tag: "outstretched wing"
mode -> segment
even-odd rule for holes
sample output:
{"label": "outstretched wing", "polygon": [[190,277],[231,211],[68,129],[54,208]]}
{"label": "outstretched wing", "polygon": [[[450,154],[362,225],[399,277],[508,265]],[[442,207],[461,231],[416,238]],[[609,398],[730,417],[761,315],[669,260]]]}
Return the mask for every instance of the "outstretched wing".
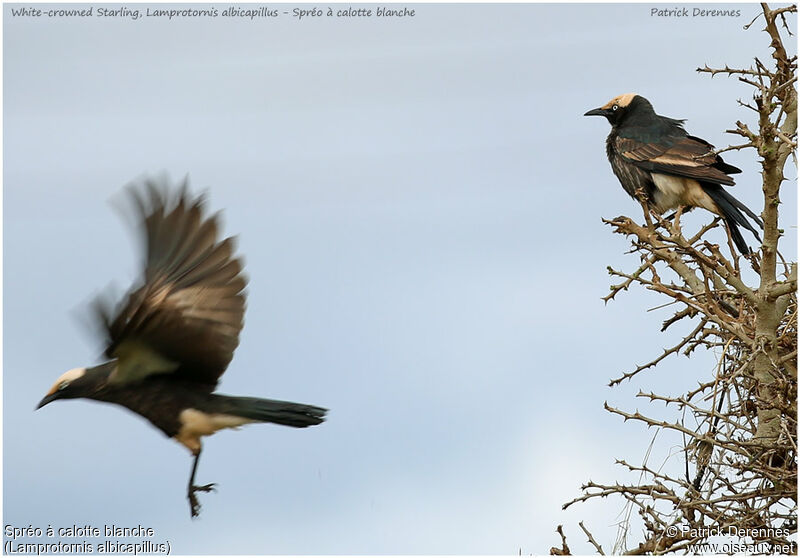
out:
{"label": "outstretched wing", "polygon": [[119,359],[117,369],[110,381],[122,383],[136,381],[154,374],[172,374],[176,379],[214,386],[232,358],[243,324],[246,279],[242,273],[242,264],[234,255],[234,243],[232,237],[219,241],[217,216],[203,216],[203,197],[191,199],[184,181],[174,201],[170,200],[169,188],[150,181],[142,187],[130,189],[144,235],[146,256],[143,285],[133,288],[114,313],[99,300],[95,305],[107,336],[106,356]]}
{"label": "outstretched wing", "polygon": [[627,161],[645,170],[696,179],[723,185],[734,185],[734,180],[728,175],[742,172],[737,168],[724,162],[721,157],[713,152],[713,146],[704,140],[696,137],[688,136],[668,138],[671,141],[653,142],[643,142],[631,137],[616,136],[614,149]]}

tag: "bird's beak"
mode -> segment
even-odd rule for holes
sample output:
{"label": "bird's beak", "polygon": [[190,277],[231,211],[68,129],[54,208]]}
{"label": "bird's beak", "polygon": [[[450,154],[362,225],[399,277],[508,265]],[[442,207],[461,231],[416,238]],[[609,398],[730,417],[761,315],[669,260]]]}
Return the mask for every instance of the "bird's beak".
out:
{"label": "bird's beak", "polygon": [[608,116],[610,110],[601,108],[597,108],[589,111],[584,114],[584,116],[592,116],[596,115],[603,116]]}
{"label": "bird's beak", "polygon": [[57,392],[46,395],[40,402],[39,402],[36,408],[36,411],[51,402],[57,399],[58,399],[58,394]]}

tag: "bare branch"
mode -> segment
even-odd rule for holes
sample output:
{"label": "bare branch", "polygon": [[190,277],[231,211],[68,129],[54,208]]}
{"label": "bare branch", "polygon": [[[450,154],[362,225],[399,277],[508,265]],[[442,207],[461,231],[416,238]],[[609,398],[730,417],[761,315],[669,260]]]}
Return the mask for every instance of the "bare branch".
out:
{"label": "bare branch", "polygon": [[560,535],[562,544],[561,548],[551,547],[550,551],[550,555],[560,555],[567,556],[572,554],[567,544],[566,537],[564,534],[562,525],[558,525],[556,532]]}
{"label": "bare branch", "polygon": [[704,319],[694,330],[676,345],[665,350],[660,356],[649,362],[643,365],[637,366],[635,370],[624,374],[618,378],[614,379],[609,382],[608,386],[612,387],[619,384],[625,380],[628,380],[643,370],[657,366],[660,362],[670,355],[680,352],[691,339],[704,327],[707,322]]}
{"label": "bare branch", "polygon": [[605,555],[601,545],[596,542],[596,541],[588,529],[584,526],[583,522],[577,523],[587,536],[589,541],[593,545],[600,555]]}

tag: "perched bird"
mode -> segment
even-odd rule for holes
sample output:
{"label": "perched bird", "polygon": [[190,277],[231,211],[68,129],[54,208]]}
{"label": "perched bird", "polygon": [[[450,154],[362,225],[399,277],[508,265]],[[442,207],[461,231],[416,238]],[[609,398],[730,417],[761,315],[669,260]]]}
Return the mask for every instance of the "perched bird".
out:
{"label": "perched bird", "polygon": [[642,192],[650,206],[660,213],[680,207],[701,207],[723,218],[734,242],[742,254],[750,252],[737,226],[742,226],[749,230],[760,240],[758,232],[749,222],[744,213],[763,229],[763,223],[757,215],[722,187],[734,185],[734,180],[728,175],[742,172],[738,168],[724,162],[721,157],[713,152],[713,146],[704,140],[688,134],[683,127],[684,121],[657,115],[648,99],[633,93],[628,93],[614,98],[603,106],[586,112],[585,116],[598,115],[606,117],[612,127],[606,143],[608,157],[614,173],[627,193],[635,199],[637,190]]}
{"label": "perched bird", "polygon": [[37,409],[59,399],[85,398],[119,404],[144,417],[163,432],[185,446],[194,456],[187,493],[192,516],[198,516],[200,506],[195,493],[213,491],[213,484],[195,486],[194,479],[202,447],[201,437],[213,434],[219,430],[256,422],[274,423],[294,427],[306,427],[323,423],[327,409],[309,405],[250,397],[235,397],[214,393],[216,385],[232,358],[243,324],[246,282],[240,260],[234,256],[233,238],[218,241],[218,224],[216,216],[204,216],[202,197],[191,199],[185,182],[173,201],[167,188],[148,182],[142,192],[130,191],[142,223],[146,257],[142,280],[115,309],[99,298],[93,306],[105,337],[105,355],[111,360],[97,366],[72,369],[61,376],[39,403]]}

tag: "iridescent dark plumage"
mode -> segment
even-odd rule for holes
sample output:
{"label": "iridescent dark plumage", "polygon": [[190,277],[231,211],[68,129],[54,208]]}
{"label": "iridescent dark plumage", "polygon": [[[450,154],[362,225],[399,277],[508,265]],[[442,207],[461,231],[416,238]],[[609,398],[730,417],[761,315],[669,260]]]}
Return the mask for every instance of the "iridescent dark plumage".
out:
{"label": "iridescent dark plumage", "polygon": [[613,170],[626,192],[634,198],[637,191],[643,192],[650,206],[660,212],[681,207],[702,207],[722,217],[738,249],[745,255],[750,251],[737,226],[743,226],[759,238],[758,232],[752,225],[745,214],[763,229],[763,223],[758,216],[722,187],[734,185],[734,180],[728,175],[740,173],[740,169],[724,162],[721,156],[715,153],[712,145],[701,138],[689,135],[683,127],[683,121],[657,115],[647,99],[632,93],[616,97],[602,107],[588,111],[585,115],[599,115],[607,118],[613,129],[606,140],[606,151]]}

